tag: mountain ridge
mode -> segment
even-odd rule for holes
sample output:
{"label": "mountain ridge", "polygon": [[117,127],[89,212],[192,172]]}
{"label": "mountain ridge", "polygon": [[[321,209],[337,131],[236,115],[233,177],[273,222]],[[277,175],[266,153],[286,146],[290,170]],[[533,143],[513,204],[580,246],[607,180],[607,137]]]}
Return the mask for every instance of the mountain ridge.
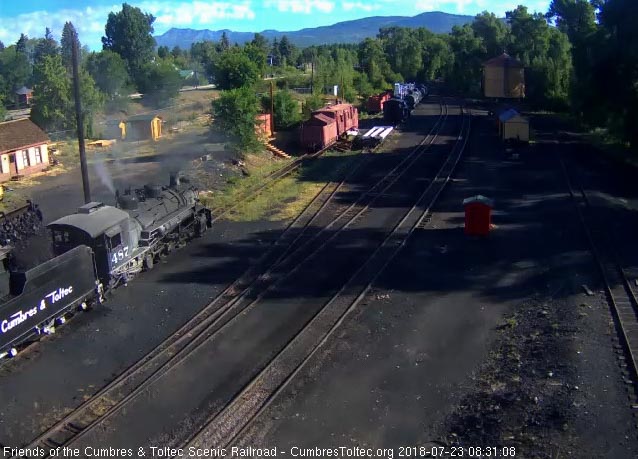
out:
{"label": "mountain ridge", "polygon": [[[423,13],[413,16],[374,16],[336,23],[331,25],[312,28],[306,28],[295,31],[281,31],[270,29],[258,32],[269,40],[278,39],[285,35],[295,45],[301,47],[316,45],[338,43],[357,43],[368,37],[376,36],[380,28],[392,26],[415,28],[424,27],[435,33],[448,33],[454,25],[461,25],[471,22],[475,16],[457,15],[436,11]],[[242,44],[251,40],[256,32],[236,32],[228,29],[212,30],[206,29],[200,30],[185,28],[172,28],[162,34],[155,37],[158,46],[189,48],[194,43],[206,40],[219,41],[224,31],[231,42]]]}

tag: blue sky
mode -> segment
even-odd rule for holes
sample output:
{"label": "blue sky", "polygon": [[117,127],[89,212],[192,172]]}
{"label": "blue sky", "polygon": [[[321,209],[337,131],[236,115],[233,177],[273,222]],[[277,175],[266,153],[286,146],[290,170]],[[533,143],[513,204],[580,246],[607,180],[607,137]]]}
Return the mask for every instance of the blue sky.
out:
{"label": "blue sky", "polygon": [[[202,0],[189,1],[183,0],[144,0],[127,2],[155,16],[155,33],[160,34],[172,27],[203,29],[229,29],[239,31],[260,31],[266,29],[275,29],[285,31],[331,24],[336,22],[377,15],[382,16],[394,15],[411,16],[428,11],[444,11],[450,13],[474,15],[485,10],[501,15],[522,3],[533,11],[546,11],[550,0],[366,0],[224,0],[220,1]],[[104,32],[104,27],[109,12],[121,10],[121,1],[100,0],[0,0],[0,39],[7,45],[16,42],[21,32],[33,37],[43,36],[45,27],[50,27],[57,40],[65,22],[70,20],[79,32],[81,42],[96,50],[101,48],[100,38]]]}

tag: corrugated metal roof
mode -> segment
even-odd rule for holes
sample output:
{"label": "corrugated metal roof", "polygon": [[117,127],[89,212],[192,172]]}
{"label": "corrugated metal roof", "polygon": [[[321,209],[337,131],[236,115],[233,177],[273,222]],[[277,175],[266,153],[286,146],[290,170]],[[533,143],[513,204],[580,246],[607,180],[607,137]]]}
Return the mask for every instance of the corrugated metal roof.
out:
{"label": "corrugated metal roof", "polygon": [[500,122],[506,122],[516,118],[520,118],[521,120],[526,121],[528,121],[520,115],[520,113],[513,109],[508,109],[499,115],[499,118]]}
{"label": "corrugated metal roof", "polygon": [[348,104],[338,104],[326,107],[325,107],[317,111],[341,111],[343,110],[352,109],[352,105]]}
{"label": "corrugated metal roof", "polygon": [[47,227],[51,227],[57,225],[65,225],[74,227],[83,231],[93,238],[103,233],[108,229],[116,225],[129,217],[127,212],[111,206],[104,206],[88,214],[78,213],[66,216],[50,223]]}
{"label": "corrugated metal roof", "polygon": [[50,141],[48,135],[29,119],[25,118],[19,120],[3,122],[0,123],[0,152],[12,151],[29,146],[47,143]]}
{"label": "corrugated metal roof", "polygon": [[326,125],[332,124],[336,122],[335,120],[321,113],[314,113],[308,123],[312,124],[312,121],[319,121]]}
{"label": "corrugated metal roof", "polygon": [[518,67],[522,68],[524,67],[522,63],[516,59],[512,57],[506,53],[501,54],[501,55],[488,60],[483,63],[484,66],[501,66]]}
{"label": "corrugated metal roof", "polygon": [[28,88],[25,86],[24,86],[14,92],[18,95],[23,95],[32,94],[33,90]]}

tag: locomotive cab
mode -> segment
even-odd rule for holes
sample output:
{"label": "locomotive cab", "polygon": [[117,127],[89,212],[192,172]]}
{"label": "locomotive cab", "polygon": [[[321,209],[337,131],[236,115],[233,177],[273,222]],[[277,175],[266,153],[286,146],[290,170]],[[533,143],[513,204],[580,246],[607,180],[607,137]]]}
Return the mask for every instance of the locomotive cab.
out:
{"label": "locomotive cab", "polygon": [[77,213],[63,217],[53,222],[48,225],[52,233],[53,249],[56,256],[64,253],[79,245],[85,245],[92,248],[95,256],[95,262],[99,278],[107,285],[111,274],[130,261],[133,256],[133,248],[137,246],[137,242],[134,237],[135,233],[130,226],[129,217],[127,213],[117,208],[99,203],[92,202],[79,208]]}

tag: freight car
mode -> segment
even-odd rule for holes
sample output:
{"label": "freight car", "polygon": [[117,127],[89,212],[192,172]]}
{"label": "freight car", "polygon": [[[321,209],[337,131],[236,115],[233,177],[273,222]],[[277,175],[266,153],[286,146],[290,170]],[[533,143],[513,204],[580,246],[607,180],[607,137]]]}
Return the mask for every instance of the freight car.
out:
{"label": "freight car", "polygon": [[367,101],[366,106],[368,113],[375,113],[382,112],[384,104],[388,100],[392,97],[391,91],[386,91],[376,95],[370,96]]}
{"label": "freight car", "polygon": [[409,115],[410,111],[408,106],[405,100],[396,98],[392,98],[384,104],[384,120],[393,124],[397,124],[405,120]]}
{"label": "freight car", "polygon": [[158,259],[194,237],[202,235],[212,224],[212,212],[199,203],[195,189],[181,185],[173,178],[169,187],[147,186],[117,196],[117,207],[92,202],[80,207],[76,213],[61,218],[47,225],[51,232],[53,250],[56,257],[26,272],[11,272],[10,267],[10,254],[4,254],[4,279],[9,287],[0,306],[0,356],[14,356],[17,352],[17,346],[35,335],[51,333],[56,323],[63,323],[67,314],[79,307],[84,310],[92,303],[103,301],[103,292],[128,281],[141,270],[150,270]]}
{"label": "freight car", "polygon": [[409,110],[413,110],[419,103],[422,99],[422,94],[420,90],[418,89],[414,89],[407,94],[404,99],[407,105]]}
{"label": "freight car", "polygon": [[358,128],[358,111],[352,104],[337,104],[320,109],[312,112],[310,120],[302,125],[301,136],[301,140],[302,146],[311,151],[317,151],[327,147],[336,142],[338,138],[345,136],[349,130]]}

